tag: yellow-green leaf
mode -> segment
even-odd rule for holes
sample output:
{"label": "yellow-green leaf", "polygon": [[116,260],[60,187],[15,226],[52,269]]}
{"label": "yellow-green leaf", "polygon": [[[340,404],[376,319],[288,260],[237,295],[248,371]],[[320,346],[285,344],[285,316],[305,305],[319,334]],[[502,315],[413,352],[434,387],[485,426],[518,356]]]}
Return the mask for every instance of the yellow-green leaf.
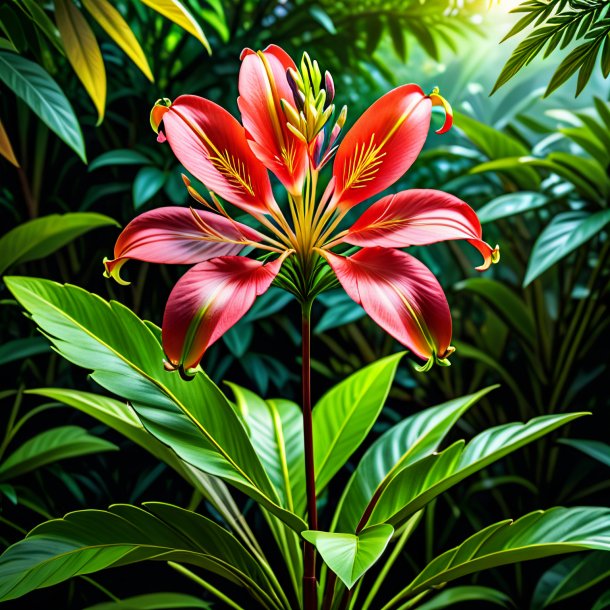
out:
{"label": "yellow-green leaf", "polygon": [[207,39],[200,26],[183,4],[177,0],[141,0],[143,4],[148,6],[157,12],[178,25],[199,40],[211,55],[211,48]]}
{"label": "yellow-green leaf", "polygon": [[5,129],[0,119],[0,154],[16,167],[20,167],[13,150],[12,146]]}
{"label": "yellow-green leaf", "polygon": [[127,23],[117,9],[112,6],[107,0],[83,0],[83,5],[87,10],[104,30],[129,57],[150,81],[154,83],[154,79],[144,52],[141,47],[136,37]]}
{"label": "yellow-green leaf", "polygon": [[103,121],[106,97],[106,75],[101,52],[93,32],[83,15],[70,0],[55,0],[55,20],[61,35],[67,57],[69,61],[93,102],[98,113],[98,124]]}

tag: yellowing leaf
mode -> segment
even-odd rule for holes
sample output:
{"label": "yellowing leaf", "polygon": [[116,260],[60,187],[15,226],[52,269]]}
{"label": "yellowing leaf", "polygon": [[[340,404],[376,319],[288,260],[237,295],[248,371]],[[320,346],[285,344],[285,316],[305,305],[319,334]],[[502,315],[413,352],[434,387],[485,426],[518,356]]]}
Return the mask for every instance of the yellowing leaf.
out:
{"label": "yellowing leaf", "polygon": [[130,58],[150,81],[155,82],[144,52],[131,29],[122,16],[107,0],[83,0],[83,4],[86,9],[106,32]]}
{"label": "yellowing leaf", "polygon": [[93,32],[82,14],[70,0],[55,0],[55,19],[61,35],[67,57],[94,104],[98,113],[98,124],[103,121],[106,97],[106,75],[101,52]]}
{"label": "yellowing leaf", "polygon": [[7,133],[1,121],[0,122],[0,154],[16,167],[20,167],[15,155],[10,141]]}
{"label": "yellowing leaf", "polygon": [[211,49],[208,41],[200,26],[182,3],[177,0],[141,0],[143,3],[178,25],[188,32],[200,41],[211,55]]}

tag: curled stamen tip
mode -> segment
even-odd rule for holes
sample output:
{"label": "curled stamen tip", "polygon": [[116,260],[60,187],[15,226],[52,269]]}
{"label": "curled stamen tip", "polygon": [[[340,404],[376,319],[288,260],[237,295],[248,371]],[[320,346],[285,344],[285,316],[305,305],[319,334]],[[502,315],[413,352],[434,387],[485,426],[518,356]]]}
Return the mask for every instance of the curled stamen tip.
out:
{"label": "curled stamen tip", "polygon": [[501,257],[500,252],[500,247],[497,243],[494,249],[491,254],[491,258],[492,264],[495,264],[499,262]]}
{"label": "curled stamen tip", "polygon": [[155,133],[159,133],[159,126],[165,114],[170,108],[172,104],[171,100],[168,98],[159,98],[155,103],[151,111],[150,116],[150,123],[152,128]]}
{"label": "curled stamen tip", "polygon": [[120,275],[120,271],[123,265],[127,259],[112,259],[108,259],[108,257],[104,257],[103,262],[105,269],[104,274],[103,272],[104,277],[114,279],[118,283],[125,286],[131,283],[123,279]]}
{"label": "curled stamen tip", "polygon": [[442,106],[445,112],[445,120],[442,126],[434,133],[441,134],[445,133],[453,126],[453,111],[451,106],[447,100],[439,94],[439,87],[435,87],[428,96],[432,103],[432,106]]}

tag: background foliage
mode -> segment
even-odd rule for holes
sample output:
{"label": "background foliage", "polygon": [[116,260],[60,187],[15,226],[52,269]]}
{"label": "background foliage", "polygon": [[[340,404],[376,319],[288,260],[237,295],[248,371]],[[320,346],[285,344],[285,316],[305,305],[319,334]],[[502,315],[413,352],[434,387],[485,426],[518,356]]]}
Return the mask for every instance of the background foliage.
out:
{"label": "background foliage", "polygon": [[[607,374],[610,196],[610,89],[604,79],[610,71],[609,4],[593,0],[527,0],[509,18],[507,2],[432,0],[337,2],[217,0],[184,3],[187,10],[176,12],[174,2],[12,0],[0,6],[0,198],[3,232],[0,242],[0,272],[70,282],[129,306],[142,318],[158,323],[170,288],[182,270],[133,265],[131,287],[118,287],[102,279],[102,257],[109,255],[118,230],[143,209],[187,202],[179,170],[168,148],[156,144],[146,114],[156,99],[188,92],[206,96],[234,110],[240,50],[274,42],[297,54],[305,49],[334,75],[339,103],[349,104],[348,123],[392,85],[414,81],[430,91],[436,84],[457,109],[456,128],[446,137],[431,136],[424,154],[397,188],[441,188],[460,196],[479,211],[489,242],[501,243],[502,263],[483,277],[473,276],[470,252],[452,243],[418,252],[445,285],[454,316],[456,353],[452,366],[419,376],[404,360],[373,435],[425,408],[499,382],[500,387],[463,416],[456,434],[473,436],[487,427],[548,414],[590,410],[594,416],[575,421],[465,481],[426,509],[416,543],[395,557],[398,567],[415,574],[431,559],[489,523],[555,505],[606,504],[609,465]],[[78,395],[65,405],[65,397],[35,389],[50,387],[99,392],[100,386],[56,355],[4,288],[1,299],[2,431],[0,446],[1,543],[8,546],[39,522],[84,507],[105,509],[112,503],[169,502],[219,516],[189,473],[170,477],[163,445],[143,451],[137,431],[124,423],[124,437],[114,432],[111,401],[104,420]],[[298,351],[297,308],[290,296],[273,289],[206,355],[205,369],[215,381],[229,380],[265,396],[298,397]],[[610,570],[606,554],[595,552],[539,561],[534,569],[506,567],[465,579],[420,607],[429,609],[462,603],[462,607],[607,607],[610,603],[602,581]],[[364,317],[362,310],[339,291],[325,293],[315,306],[315,395],[364,366],[397,351],[397,345]],[[83,577],[5,605],[21,609],[43,602],[54,607],[84,608],[110,598],[146,594],[160,567],[149,563],[95,576]],[[244,495],[233,511],[256,531],[265,531],[265,522]],[[164,588],[199,593],[177,574]],[[208,607],[185,596],[182,607]]]}

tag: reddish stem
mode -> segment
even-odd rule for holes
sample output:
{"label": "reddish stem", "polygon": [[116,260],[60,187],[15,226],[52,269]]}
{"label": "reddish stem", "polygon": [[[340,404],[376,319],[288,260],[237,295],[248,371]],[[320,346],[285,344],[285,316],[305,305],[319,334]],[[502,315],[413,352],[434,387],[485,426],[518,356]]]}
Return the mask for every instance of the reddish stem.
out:
{"label": "reddish stem", "polygon": [[[302,310],[302,396],[305,462],[308,520],[308,526],[310,530],[318,530],[314,461],[313,432],[311,401],[311,374],[310,319],[311,305],[304,302]],[[304,542],[304,561],[303,592],[304,610],[317,610],[316,551],[314,546],[308,542]]]}

